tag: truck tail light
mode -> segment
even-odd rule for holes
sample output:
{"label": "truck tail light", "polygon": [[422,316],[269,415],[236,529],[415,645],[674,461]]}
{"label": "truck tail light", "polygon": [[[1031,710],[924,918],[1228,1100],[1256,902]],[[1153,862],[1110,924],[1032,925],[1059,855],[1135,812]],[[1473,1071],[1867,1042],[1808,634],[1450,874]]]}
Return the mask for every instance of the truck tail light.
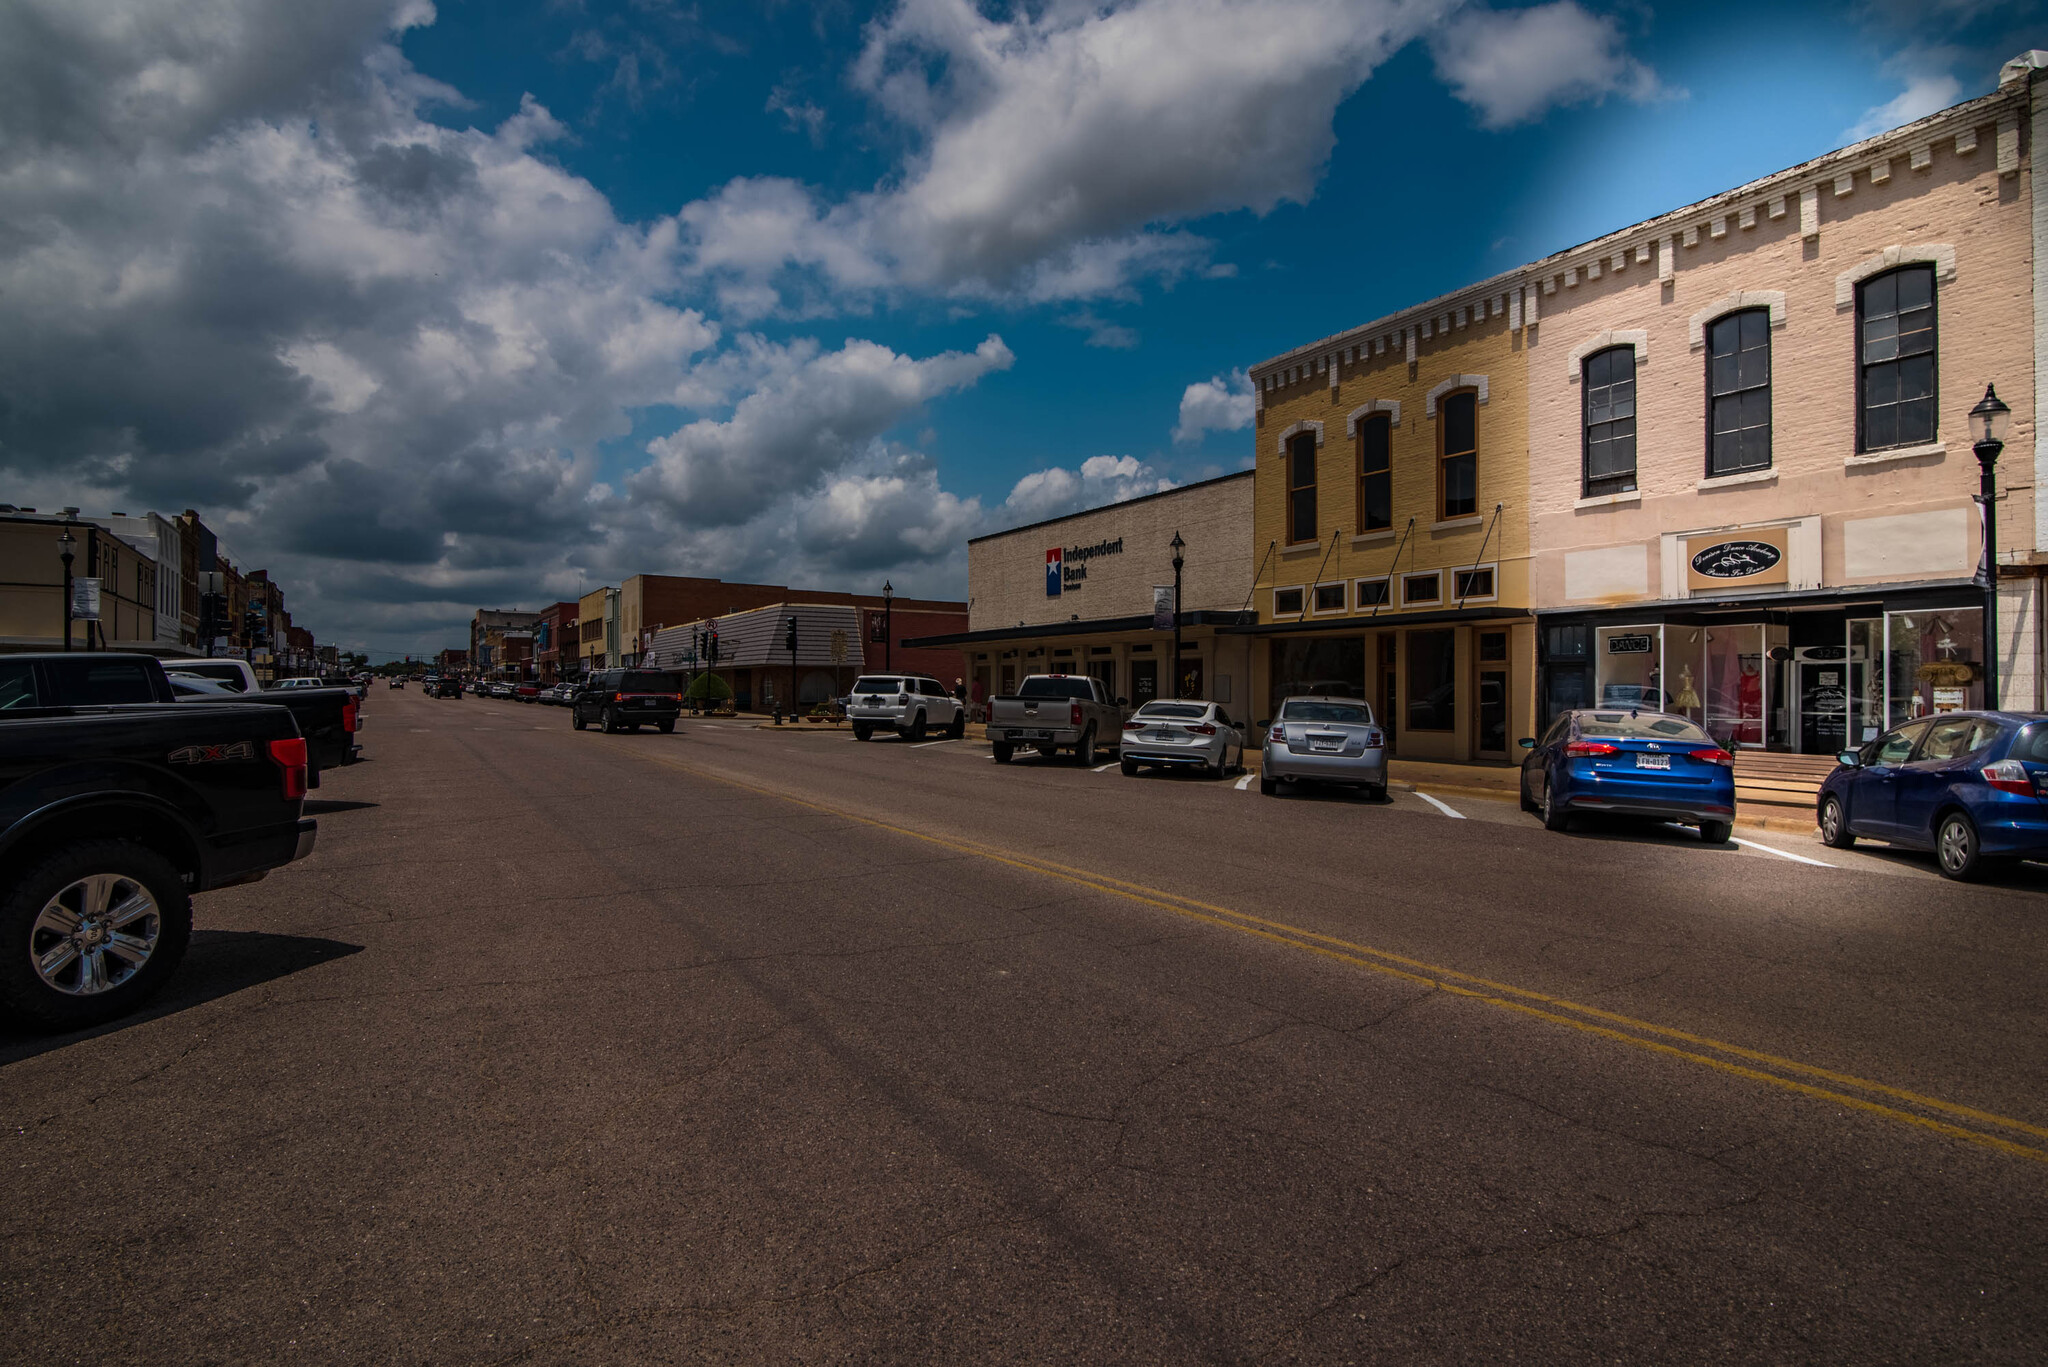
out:
{"label": "truck tail light", "polygon": [[1078,728],[1083,724],[1081,704],[1077,701],[1072,701],[1070,705],[1070,726]]}
{"label": "truck tail light", "polygon": [[2020,795],[2035,796],[2035,788],[2030,775],[2020,761],[2008,759],[1984,767],[1981,772],[1988,785],[1995,790]]}
{"label": "truck tail light", "polygon": [[[352,733],[359,729],[358,708],[358,703],[355,699],[344,700],[342,712],[342,721],[345,732]],[[300,763],[303,763],[303,749]]]}
{"label": "truck tail light", "polygon": [[1210,736],[1216,735],[1216,727],[1208,723],[1199,723],[1195,724],[1188,724],[1185,729],[1192,734]]}
{"label": "truck tail light", "polygon": [[622,692],[614,692],[614,702],[623,702],[626,695]]}
{"label": "truck tail light", "polygon": [[1735,761],[1733,754],[1723,748],[1705,748],[1691,751],[1691,758],[1697,761],[1732,768]]}
{"label": "truck tail light", "polygon": [[282,796],[288,801],[301,800],[306,796],[308,781],[308,761],[307,742],[301,737],[268,741],[268,751],[271,759],[281,767]]}
{"label": "truck tail light", "polygon": [[1596,741],[1572,741],[1565,746],[1565,755],[1572,758],[1611,755],[1617,753],[1617,747],[1608,743]]}

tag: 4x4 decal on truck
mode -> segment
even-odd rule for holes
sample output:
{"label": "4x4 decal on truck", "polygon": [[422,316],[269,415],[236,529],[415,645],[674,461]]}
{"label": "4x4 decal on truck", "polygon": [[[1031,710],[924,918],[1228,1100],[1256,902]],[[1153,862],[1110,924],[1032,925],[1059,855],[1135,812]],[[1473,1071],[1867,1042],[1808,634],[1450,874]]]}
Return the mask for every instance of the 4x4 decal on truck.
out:
{"label": "4x4 decal on truck", "polygon": [[173,751],[166,757],[170,764],[192,764],[255,759],[255,749],[252,742],[241,741],[219,745],[189,745]]}

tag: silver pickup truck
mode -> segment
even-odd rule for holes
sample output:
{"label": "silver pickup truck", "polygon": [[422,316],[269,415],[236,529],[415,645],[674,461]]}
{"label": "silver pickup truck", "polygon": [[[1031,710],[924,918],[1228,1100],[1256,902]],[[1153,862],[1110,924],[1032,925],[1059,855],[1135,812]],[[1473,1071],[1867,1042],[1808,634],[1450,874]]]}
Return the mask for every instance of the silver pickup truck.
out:
{"label": "silver pickup truck", "polygon": [[1120,744],[1127,700],[1110,697],[1101,681],[1089,676],[1049,674],[1026,676],[1015,695],[991,697],[987,731],[997,763],[1008,763],[1019,746],[1035,747],[1043,757],[1052,758],[1063,748],[1071,751],[1080,765],[1093,765],[1098,748],[1113,749]]}

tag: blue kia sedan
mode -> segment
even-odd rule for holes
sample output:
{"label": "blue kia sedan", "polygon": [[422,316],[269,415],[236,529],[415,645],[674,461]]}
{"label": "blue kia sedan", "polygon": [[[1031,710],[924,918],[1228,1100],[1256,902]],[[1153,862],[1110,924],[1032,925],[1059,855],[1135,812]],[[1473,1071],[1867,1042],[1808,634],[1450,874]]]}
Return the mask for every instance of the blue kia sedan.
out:
{"label": "blue kia sedan", "polygon": [[1984,873],[1987,864],[2010,859],[2048,859],[2048,714],[2011,712],[1954,712],[1912,721],[1855,750],[1843,751],[1817,797],[1817,818],[1824,844],[1845,849],[1864,837],[1934,853],[1942,875],[1965,882]]}
{"label": "blue kia sedan", "polygon": [[1645,709],[1594,708],[1568,711],[1558,717],[1541,739],[1523,739],[1520,746],[1531,751],[1522,765],[1521,802],[1524,810],[1540,813],[1548,830],[1566,831],[1576,813],[1606,813],[1653,817],[1698,826],[1703,841],[1717,845],[1729,840],[1735,815],[1734,756],[1686,716]]}

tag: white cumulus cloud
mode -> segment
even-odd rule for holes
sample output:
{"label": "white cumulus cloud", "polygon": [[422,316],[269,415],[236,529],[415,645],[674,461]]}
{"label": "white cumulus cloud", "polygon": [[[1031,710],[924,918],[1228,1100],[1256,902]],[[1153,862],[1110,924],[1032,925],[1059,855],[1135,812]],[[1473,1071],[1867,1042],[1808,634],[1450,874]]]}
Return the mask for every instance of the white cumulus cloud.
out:
{"label": "white cumulus cloud", "polygon": [[1924,73],[1910,77],[1905,89],[1892,100],[1867,110],[1862,118],[1842,134],[1844,143],[1853,143],[1914,121],[1954,105],[1962,97],[1962,86],[1958,79],[1946,73]]}
{"label": "white cumulus cloud", "polygon": [[1248,375],[1242,370],[1234,370],[1227,376],[1218,376],[1186,386],[1180,404],[1178,422],[1172,434],[1176,444],[1190,444],[1200,441],[1207,431],[1235,431],[1250,426],[1255,416],[1255,393]]}
{"label": "white cumulus cloud", "polygon": [[1429,39],[1438,74],[1460,100],[1478,110],[1483,126],[1498,129],[1533,120],[1554,106],[1600,101],[1613,94],[1638,103],[1681,93],[1664,86],[1650,68],[1629,54],[1619,26],[1612,17],[1594,15],[1573,0],[1556,1],[1520,9],[1467,8]]}

